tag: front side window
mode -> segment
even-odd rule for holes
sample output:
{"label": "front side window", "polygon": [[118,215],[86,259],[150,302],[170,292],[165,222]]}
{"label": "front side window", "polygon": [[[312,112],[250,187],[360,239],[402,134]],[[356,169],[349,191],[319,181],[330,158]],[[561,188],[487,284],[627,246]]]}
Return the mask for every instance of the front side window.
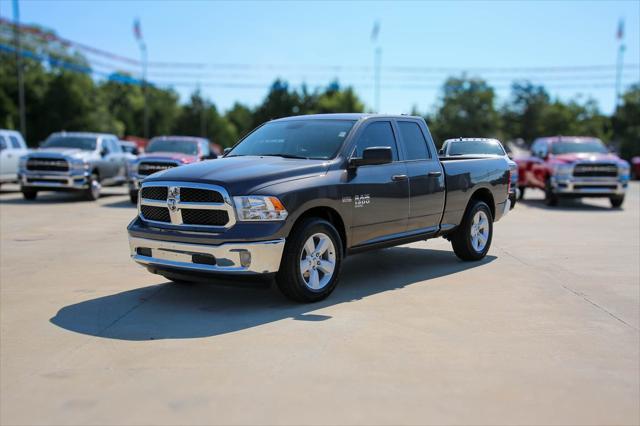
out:
{"label": "front side window", "polygon": [[455,141],[450,143],[448,155],[450,156],[469,155],[495,155],[502,156],[506,154],[500,143],[496,141]]}
{"label": "front side window", "polygon": [[362,133],[358,140],[355,155],[357,157],[362,157],[364,150],[373,147],[390,147],[392,151],[392,157],[395,162],[398,158],[397,151],[394,135],[390,121],[378,121],[368,125]]}
{"label": "front side window", "polygon": [[150,142],[146,149],[146,153],[156,153],[160,152],[179,153],[190,155],[198,155],[198,149],[197,142],[177,139],[157,139]]}
{"label": "front side window", "polygon": [[6,148],[8,147],[7,143],[6,138],[5,140],[4,136],[0,136],[0,150],[8,149]]}
{"label": "front side window", "polygon": [[605,145],[599,139],[591,139],[593,140],[558,142],[551,143],[551,151],[554,155],[580,153],[607,153],[608,151]]}
{"label": "front side window", "polygon": [[13,136],[9,136],[12,148],[16,149],[20,149],[22,148],[22,144],[20,142],[17,137]]}
{"label": "front side window", "polygon": [[407,160],[418,160],[430,158],[426,140],[419,125],[415,122],[399,121],[398,126],[407,154]]}
{"label": "front side window", "polygon": [[250,134],[243,140],[229,153],[226,157],[243,156],[279,156],[287,158],[330,159],[335,157],[347,136],[355,123],[353,120],[320,120],[301,119],[297,120],[278,121],[267,123]]}
{"label": "front side window", "polygon": [[42,146],[45,148],[67,148],[84,150],[88,151],[92,151],[96,149],[97,143],[97,138],[93,137],[60,136],[53,136],[48,138]]}

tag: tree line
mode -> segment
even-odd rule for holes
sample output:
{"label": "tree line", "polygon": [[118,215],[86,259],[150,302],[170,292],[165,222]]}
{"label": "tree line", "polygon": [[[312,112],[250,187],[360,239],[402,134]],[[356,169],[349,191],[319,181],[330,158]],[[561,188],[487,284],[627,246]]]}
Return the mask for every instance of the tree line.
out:
{"label": "tree line", "polygon": [[[432,113],[424,114],[437,144],[450,137],[496,137],[504,141],[522,139],[529,145],[537,136],[574,135],[594,136],[614,145],[626,159],[640,153],[640,85],[631,86],[624,94],[621,104],[612,116],[602,113],[593,99],[563,101],[553,98],[544,87],[525,81],[513,83],[508,99],[499,105],[494,89],[483,79],[463,75],[446,79]],[[140,85],[131,83],[122,78],[109,78],[98,81],[86,73],[60,66],[58,62],[51,59],[47,62],[28,58],[23,60],[26,105],[27,139],[32,147],[53,132],[62,130],[107,132],[119,135],[143,136],[144,92]],[[312,90],[305,86],[295,88],[279,78],[268,89],[266,96],[259,105],[252,107],[238,102],[226,111],[220,111],[213,102],[196,89],[185,104],[181,104],[176,90],[147,85],[147,102],[150,136],[172,134],[203,136],[225,147],[232,145],[247,132],[266,121],[284,116],[336,112],[364,112],[366,107],[351,87],[341,87],[337,80],[323,88]],[[0,52],[0,128],[19,129],[17,66],[15,55],[9,52]],[[48,57],[65,61],[88,69],[89,65],[83,56],[66,48],[27,38],[25,46],[36,51],[46,50]],[[421,114],[414,109],[413,114]]]}

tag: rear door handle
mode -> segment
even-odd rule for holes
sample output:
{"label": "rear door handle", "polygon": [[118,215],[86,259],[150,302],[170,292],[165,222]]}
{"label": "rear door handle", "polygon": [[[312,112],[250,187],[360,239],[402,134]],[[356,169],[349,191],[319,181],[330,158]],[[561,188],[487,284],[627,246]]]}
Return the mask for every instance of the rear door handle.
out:
{"label": "rear door handle", "polygon": [[428,177],[437,177],[441,176],[442,172],[440,171],[431,171],[429,172],[428,173]]}
{"label": "rear door handle", "polygon": [[392,181],[402,181],[407,179],[408,178],[407,175],[402,174],[400,175],[393,175],[392,177]]}

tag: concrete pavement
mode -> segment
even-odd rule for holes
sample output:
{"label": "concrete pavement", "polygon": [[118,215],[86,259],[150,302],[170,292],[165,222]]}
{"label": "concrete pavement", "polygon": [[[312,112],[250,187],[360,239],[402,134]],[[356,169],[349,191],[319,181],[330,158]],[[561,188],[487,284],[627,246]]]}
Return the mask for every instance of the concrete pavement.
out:
{"label": "concrete pavement", "polygon": [[0,424],[640,424],[640,185],[634,181],[622,210],[611,210],[606,200],[569,201],[556,208],[547,208],[536,191],[496,226],[492,250],[482,263],[463,263],[456,258],[447,241],[440,239],[354,256],[346,260],[339,287],[325,302],[297,306],[270,289],[173,285],[130,262],[125,227],[135,213],[123,188],[110,189],[97,203],[85,202],[66,194],[45,194],[32,203],[3,185],[0,201]]}

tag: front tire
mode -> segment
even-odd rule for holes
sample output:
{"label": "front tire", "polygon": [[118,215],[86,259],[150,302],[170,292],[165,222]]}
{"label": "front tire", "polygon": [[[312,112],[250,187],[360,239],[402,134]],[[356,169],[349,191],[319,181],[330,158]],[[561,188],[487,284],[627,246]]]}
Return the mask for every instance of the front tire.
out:
{"label": "front tire", "polygon": [[518,199],[521,200],[524,198],[525,191],[526,187],[524,186],[520,186],[519,189],[519,194]]}
{"label": "front tire", "polygon": [[465,214],[461,223],[452,236],[451,241],[454,252],[461,260],[468,261],[476,261],[485,257],[491,245],[493,232],[493,217],[490,208],[485,202],[478,200],[472,200],[472,204]]}
{"label": "front tire", "polygon": [[101,185],[97,174],[93,173],[89,176],[88,188],[84,190],[84,198],[89,201],[93,201],[97,200],[100,196],[101,189]]}
{"label": "front tire", "polygon": [[612,208],[620,208],[622,205],[624,201],[624,195],[620,196],[614,196],[610,197],[610,201]]}
{"label": "front tire", "polygon": [[23,198],[26,200],[35,200],[37,196],[38,191],[30,189],[25,189],[23,188],[21,192],[22,192]]}
{"label": "front tire", "polygon": [[334,226],[328,221],[317,218],[309,218],[296,225],[286,243],[279,271],[276,276],[276,282],[281,292],[287,297],[295,301],[304,303],[315,302],[325,299],[335,288],[337,284],[343,255],[341,238]]}
{"label": "front tire", "polygon": [[544,201],[547,206],[557,206],[559,201],[558,195],[554,193],[551,184],[550,179],[547,179],[545,185],[545,197]]}

